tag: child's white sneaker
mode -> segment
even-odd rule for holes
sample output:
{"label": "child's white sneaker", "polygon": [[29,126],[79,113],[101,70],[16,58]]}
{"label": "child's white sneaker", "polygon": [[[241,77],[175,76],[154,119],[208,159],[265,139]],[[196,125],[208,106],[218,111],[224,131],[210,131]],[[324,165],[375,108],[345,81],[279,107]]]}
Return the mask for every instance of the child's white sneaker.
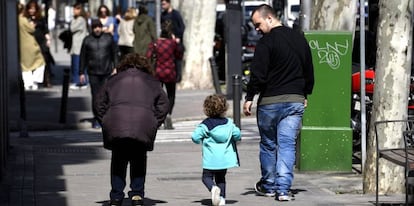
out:
{"label": "child's white sneaker", "polygon": [[224,197],[220,197],[220,201],[219,206],[225,206],[226,205],[225,202],[225,198]]}
{"label": "child's white sneaker", "polygon": [[221,200],[220,196],[220,192],[221,192],[220,188],[216,186],[213,186],[211,190],[211,196],[212,204],[213,206],[217,206],[219,205]]}

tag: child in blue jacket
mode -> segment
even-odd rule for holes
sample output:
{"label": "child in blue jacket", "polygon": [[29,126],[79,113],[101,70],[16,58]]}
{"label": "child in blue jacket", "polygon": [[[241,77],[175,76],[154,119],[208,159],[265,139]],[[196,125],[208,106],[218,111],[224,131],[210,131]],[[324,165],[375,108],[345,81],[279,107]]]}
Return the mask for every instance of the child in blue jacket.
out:
{"label": "child in blue jacket", "polygon": [[235,142],[241,140],[241,133],[239,128],[235,125],[231,119],[225,117],[228,106],[225,96],[213,94],[206,97],[203,107],[207,118],[202,121],[195,130],[192,135],[192,141],[197,144],[202,144],[202,150],[203,168],[202,181],[209,191],[211,192],[213,205],[225,205],[225,187],[226,183],[225,176],[228,168],[237,167],[239,166],[238,156]]}

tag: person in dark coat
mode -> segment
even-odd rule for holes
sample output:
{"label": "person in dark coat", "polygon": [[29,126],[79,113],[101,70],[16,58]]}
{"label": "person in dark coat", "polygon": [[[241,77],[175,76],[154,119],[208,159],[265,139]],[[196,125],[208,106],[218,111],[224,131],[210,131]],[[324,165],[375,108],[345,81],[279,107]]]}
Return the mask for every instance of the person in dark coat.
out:
{"label": "person in dark coat", "polygon": [[[107,79],[113,72],[114,74],[115,65],[117,65],[117,61],[116,46],[112,36],[108,33],[103,32],[103,26],[99,19],[93,19],[91,23],[92,33],[84,38],[81,47],[80,58],[79,79],[81,84],[85,84],[87,80],[85,72],[87,72],[91,89],[92,101],[92,105],[94,105],[96,95],[99,91]],[[99,129],[101,128],[101,126],[96,119],[96,112],[94,109],[93,112],[92,128]]]}
{"label": "person in dark coat", "polygon": [[121,205],[124,197],[124,189],[126,185],[126,173],[128,162],[130,165],[130,190],[127,194],[132,201],[132,205],[143,205],[145,176],[146,176],[147,152],[153,150],[157,129],[163,122],[169,110],[169,102],[167,96],[158,80],[154,77],[152,68],[150,63],[145,56],[134,53],[131,53],[126,55],[117,68],[117,73],[109,78],[97,95],[94,107],[97,115],[97,119],[102,126],[102,130],[104,142],[104,148],[112,150],[111,167],[111,184],[112,188],[110,193],[111,205]]}
{"label": "person in dark coat", "polygon": [[171,116],[175,102],[176,86],[176,73],[175,60],[182,58],[183,52],[174,38],[172,34],[171,27],[171,21],[165,21],[161,26],[161,32],[160,37],[153,43],[149,43],[149,48],[146,55],[147,58],[151,58],[155,54],[156,58],[155,67],[155,75],[161,83],[165,86],[170,105],[169,113],[164,124],[164,129],[173,129],[172,123]]}
{"label": "person in dark coat", "polygon": [[156,31],[156,27],[155,23],[152,18],[148,15],[148,9],[144,6],[140,5],[142,6],[139,6],[139,12],[137,17],[135,18],[133,27],[134,37],[133,43],[134,51],[139,54],[144,55],[146,54],[148,48],[148,44],[156,40],[157,36]]}
{"label": "person in dark coat", "polygon": [[[171,21],[172,23],[172,27],[174,38],[174,40],[178,43],[178,47],[181,47],[181,50],[184,50],[183,37],[185,29],[185,25],[181,15],[180,12],[173,8],[171,4],[171,0],[162,0],[161,3],[162,12],[161,15],[161,24],[162,24],[167,21]],[[175,59],[176,74],[177,72],[176,78],[176,82],[180,82],[182,78],[182,59],[181,59]]]}

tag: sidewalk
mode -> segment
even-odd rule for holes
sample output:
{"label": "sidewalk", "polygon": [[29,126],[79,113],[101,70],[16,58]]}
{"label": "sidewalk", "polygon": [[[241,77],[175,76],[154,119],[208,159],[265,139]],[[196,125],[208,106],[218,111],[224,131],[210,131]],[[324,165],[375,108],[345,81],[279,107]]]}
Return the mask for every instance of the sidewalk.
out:
{"label": "sidewalk", "polygon": [[[8,205],[2,201],[0,205],[26,206],[45,205],[73,206],[78,205],[107,205],[108,195],[110,188],[110,152],[102,147],[101,134],[99,130],[91,129],[72,130],[36,131],[30,133],[30,138],[20,138],[17,133],[12,133],[11,140],[12,145],[8,175],[5,179]],[[296,171],[294,183],[292,189],[296,193],[294,201],[279,203],[272,198],[267,198],[256,195],[253,186],[260,176],[260,169],[258,157],[258,133],[254,118],[242,118],[242,140],[238,145],[241,164],[240,168],[229,169],[227,177],[227,205],[234,205],[316,205],[373,205],[376,196],[362,194],[362,175],[352,172],[306,172]],[[201,147],[189,141],[191,133],[200,120],[191,120],[175,122],[175,130],[159,130],[157,137],[154,151],[148,153],[148,168],[146,184],[146,205],[210,205],[210,196],[201,181]],[[403,195],[381,197],[381,201],[394,201],[403,199]],[[129,201],[125,200],[123,205],[129,205]]]}
{"label": "sidewalk", "polygon": [[[0,188],[0,206],[36,206],[40,205],[79,206],[107,205],[110,183],[110,151],[103,149],[100,130],[92,129],[88,121],[91,117],[90,89],[69,91],[66,124],[59,123],[60,111],[62,69],[69,65],[69,55],[63,52],[54,55],[59,66],[55,70],[54,88],[27,92],[27,120],[22,126],[19,117],[18,103],[12,104],[10,108],[11,123],[13,131],[10,138],[9,162],[4,180]],[[205,96],[214,92],[214,90],[178,90],[173,114],[174,130],[159,130],[154,151],[148,153],[148,168],[146,184],[146,205],[170,205],[175,206],[210,205],[210,195],[201,182],[201,147],[190,141],[190,135],[197,124],[204,118],[202,107]],[[227,179],[227,205],[249,206],[254,205],[307,205],[312,206],[331,205],[371,205],[375,198],[373,194],[362,194],[362,176],[354,172],[308,172],[296,171],[292,190],[296,193],[294,202],[277,202],[272,198],[257,196],[253,187],[260,176],[259,154],[259,137],[255,118],[241,118],[242,140],[238,145],[241,167],[228,170]],[[402,201],[403,195],[380,196],[380,201]],[[26,139],[19,137],[24,126],[29,135]],[[232,115],[232,101],[228,114]],[[129,201],[125,200],[123,206],[129,205]]]}

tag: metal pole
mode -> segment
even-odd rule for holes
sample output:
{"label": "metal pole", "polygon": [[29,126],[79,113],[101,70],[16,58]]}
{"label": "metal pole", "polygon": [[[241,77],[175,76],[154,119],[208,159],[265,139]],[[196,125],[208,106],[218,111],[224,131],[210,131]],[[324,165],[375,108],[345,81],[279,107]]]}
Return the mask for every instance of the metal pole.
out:
{"label": "metal pole", "polygon": [[301,0],[300,3],[301,10],[300,11],[300,24],[302,31],[308,31],[310,28],[311,9],[311,0]]}
{"label": "metal pole", "polygon": [[235,74],[241,75],[242,66],[241,59],[242,52],[241,47],[241,37],[240,33],[241,23],[241,0],[230,0],[226,5],[226,47],[227,51],[226,52],[227,56],[226,61],[227,66],[226,77],[226,94],[229,99],[233,97],[232,89],[230,85],[232,80],[231,81],[231,76]]}
{"label": "metal pole", "polygon": [[233,116],[235,125],[241,129],[241,125],[240,121],[241,117],[240,112],[241,91],[241,76],[237,74],[235,74],[232,79],[233,93]]}
{"label": "metal pole", "polygon": [[216,63],[214,57],[210,57],[209,60],[212,72],[213,82],[213,83],[215,90],[216,94],[222,94],[222,92],[220,86],[218,72],[217,64]]}
{"label": "metal pole", "polygon": [[29,137],[26,121],[27,120],[26,103],[26,96],[23,79],[21,73],[19,76],[19,86],[20,104],[20,115],[19,126],[20,130],[19,137],[24,138]]}
{"label": "metal pole", "polygon": [[289,8],[288,7],[288,0],[284,0],[283,6],[284,4],[283,14],[283,18],[281,20],[285,26],[286,24],[287,26],[288,18],[289,18],[288,15],[288,9],[291,9]]}
{"label": "metal pole", "polygon": [[[0,119],[0,180],[3,180],[4,172],[7,164],[7,158],[9,143],[9,136],[8,113],[8,97],[9,93],[8,88],[8,75],[7,52],[7,29],[3,29],[0,32],[0,51],[2,54],[0,58],[0,64],[1,68],[0,75],[0,113],[1,111]],[[7,25],[7,2],[3,0],[0,4],[0,14],[1,18],[0,23],[3,25]]]}
{"label": "metal pole", "polygon": [[156,3],[155,5],[156,25],[156,32],[157,36],[159,36],[161,31],[161,1],[156,0],[155,3]]}
{"label": "metal pole", "polygon": [[70,69],[66,68],[64,70],[64,74],[62,88],[61,106],[60,109],[60,116],[59,123],[66,123],[67,104],[68,97],[69,79],[69,75]]}
{"label": "metal pole", "polygon": [[366,103],[365,78],[365,0],[360,0],[360,61],[361,65],[360,72],[361,97],[361,171],[364,172],[364,168],[366,159],[366,129],[367,131],[366,124],[366,106],[365,101]]}
{"label": "metal pole", "polygon": [[52,32],[52,35],[54,43],[54,47],[56,54],[58,51],[58,34],[59,20],[60,10],[59,6],[60,4],[60,0],[56,0],[56,3],[54,4],[55,12],[55,26]]}

